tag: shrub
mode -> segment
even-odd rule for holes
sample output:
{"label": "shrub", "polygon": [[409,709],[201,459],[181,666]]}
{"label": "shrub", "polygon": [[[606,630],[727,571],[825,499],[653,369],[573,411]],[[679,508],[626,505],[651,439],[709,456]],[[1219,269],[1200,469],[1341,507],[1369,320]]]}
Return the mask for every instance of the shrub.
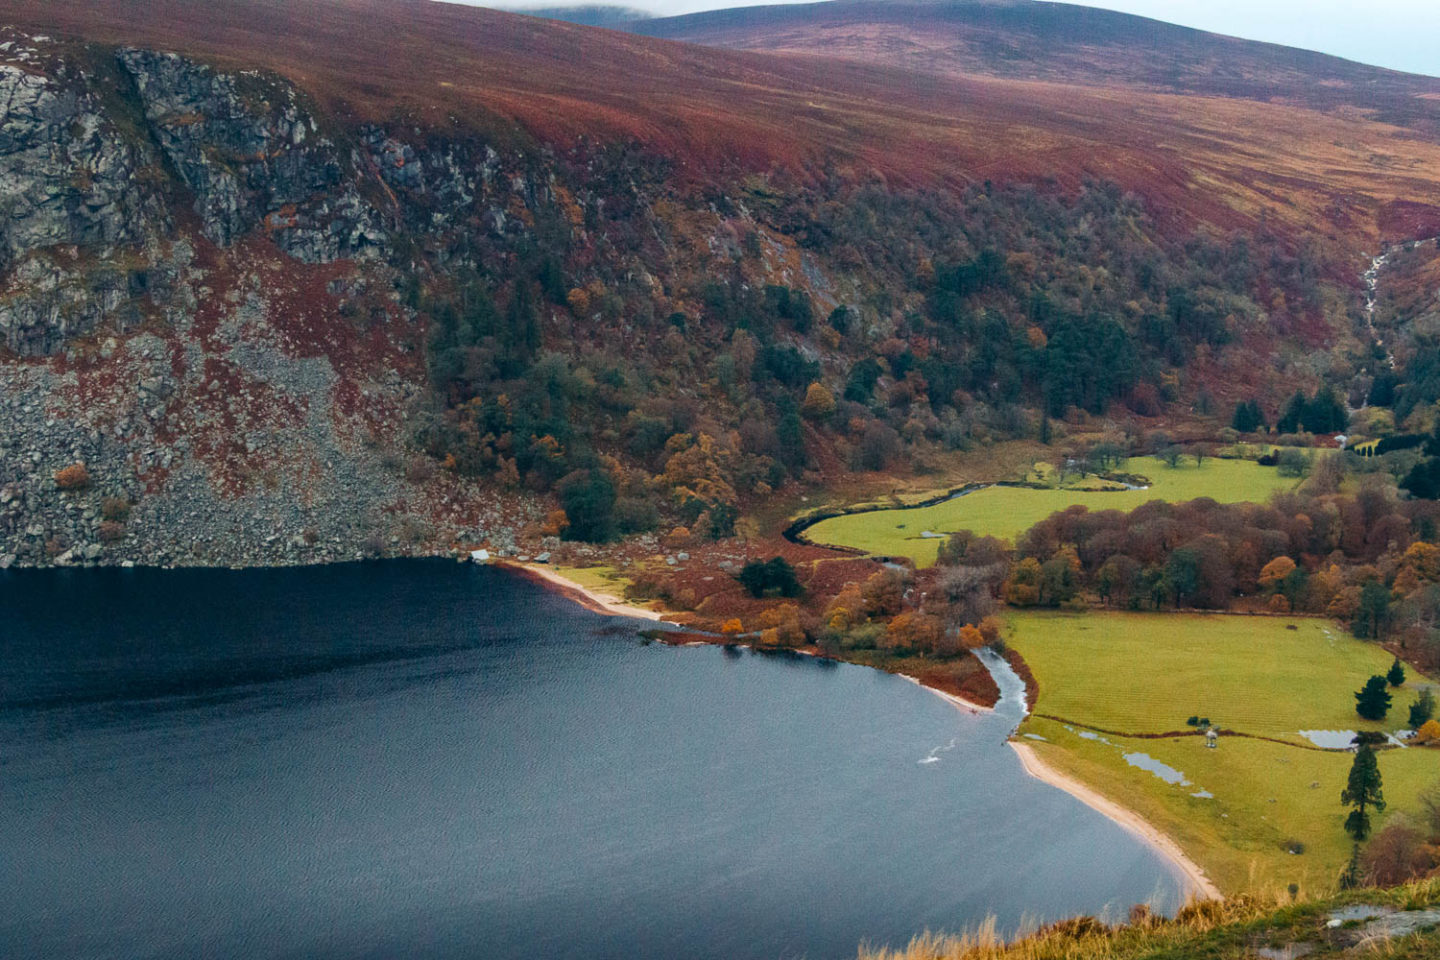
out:
{"label": "shrub", "polygon": [[1277,471],[1283,476],[1300,478],[1306,476],[1310,469],[1312,462],[1311,456],[1298,448],[1285,448],[1279,452],[1276,458]]}
{"label": "shrub", "polygon": [[737,579],[752,597],[760,598],[773,591],[784,597],[798,597],[803,591],[792,565],[782,557],[777,556],[768,561],[751,560],[743,567]]}
{"label": "shrub", "polygon": [[87,489],[91,484],[91,478],[86,465],[82,462],[73,464],[62,469],[55,473],[54,478],[57,488],[63,491],[79,491]]}
{"label": "shrub", "polygon": [[99,537],[101,541],[108,544],[118,542],[126,536],[126,529],[123,523],[107,520],[101,523],[98,530]]}
{"label": "shrub", "polygon": [[101,505],[101,515],[104,520],[122,524],[128,520],[132,509],[131,503],[125,498],[110,496],[103,499]]}

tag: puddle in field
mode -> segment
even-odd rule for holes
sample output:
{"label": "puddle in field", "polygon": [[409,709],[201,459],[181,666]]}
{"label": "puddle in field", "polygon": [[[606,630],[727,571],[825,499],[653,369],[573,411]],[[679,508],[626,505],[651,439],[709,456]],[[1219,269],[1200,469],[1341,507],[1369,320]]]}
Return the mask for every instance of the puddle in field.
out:
{"label": "puddle in field", "polygon": [[1352,730],[1302,730],[1298,733],[1316,746],[1325,749],[1332,749],[1339,750],[1351,747],[1357,732]]}
{"label": "puddle in field", "polygon": [[1190,782],[1182,772],[1151,757],[1147,754],[1135,752],[1123,754],[1124,758],[1128,764],[1147,771],[1171,785],[1190,786]]}

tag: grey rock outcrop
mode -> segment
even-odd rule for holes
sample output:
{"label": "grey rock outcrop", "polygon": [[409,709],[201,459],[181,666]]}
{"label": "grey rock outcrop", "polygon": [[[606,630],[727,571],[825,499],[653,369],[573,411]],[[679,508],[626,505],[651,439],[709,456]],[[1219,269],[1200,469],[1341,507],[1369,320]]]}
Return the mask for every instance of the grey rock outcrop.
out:
{"label": "grey rock outcrop", "polygon": [[7,279],[0,291],[0,344],[25,357],[54,353],[67,338],[87,333],[127,300],[127,278],[112,261],[123,248],[133,248],[169,221],[163,205],[153,190],[135,177],[150,161],[143,146],[129,142],[99,107],[96,96],[79,83],[65,83],[7,64],[0,64],[0,275]]}
{"label": "grey rock outcrop", "polygon": [[193,194],[206,236],[222,247],[263,225],[280,247],[297,258],[311,263],[364,256],[382,249],[386,237],[371,206],[359,194],[351,168],[334,142],[320,134],[316,119],[300,106],[293,86],[254,74],[226,74],[174,54],[126,48],[116,56],[134,80],[151,130],[179,177]]}

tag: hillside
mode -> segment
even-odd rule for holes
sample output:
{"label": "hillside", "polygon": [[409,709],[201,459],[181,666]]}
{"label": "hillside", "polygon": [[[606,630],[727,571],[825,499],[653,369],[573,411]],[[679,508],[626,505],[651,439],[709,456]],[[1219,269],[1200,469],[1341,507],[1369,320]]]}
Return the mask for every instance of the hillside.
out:
{"label": "hillside", "polygon": [[947,474],[966,461],[1003,480],[992,446],[1067,431],[1145,436],[1181,423],[1192,436],[1212,435],[1244,399],[1276,418],[1284,396],[1352,382],[1372,363],[1358,275],[1380,241],[1440,233],[1440,142],[1350,110],[1027,79],[947,76],[814,57],[718,49],[425,0],[0,0],[0,83],[8,108],[0,144],[0,200],[12,214],[0,228],[0,444],[0,562],[293,562],[488,544],[512,552],[549,552],[565,540],[728,541],[754,514],[851,481]]}
{"label": "hillside", "polygon": [[795,53],[895,66],[946,76],[983,76],[1296,103],[1323,109],[1353,106],[1389,122],[1433,130],[1440,117],[1440,79],[1416,76],[1360,64],[1324,54],[1219,35],[1138,16],[1077,5],[1026,0],[833,0],[812,4],[745,7],[634,22],[624,28],[636,33],[725,48]]}
{"label": "hillside", "polygon": [[[433,129],[517,121],[531,136],[553,143],[573,143],[580,137],[633,138],[675,159],[691,177],[766,170],[779,165],[817,175],[821,169],[856,178],[878,174],[913,186],[1050,178],[1077,187],[1087,176],[1117,180],[1187,225],[1252,226],[1260,217],[1298,230],[1324,223],[1326,232],[1374,247],[1376,236],[1402,240],[1423,232],[1417,221],[1440,233],[1440,146],[1396,126],[1395,98],[1384,84],[1366,83],[1364,110],[1317,112],[1313,103],[1302,107],[1134,91],[1103,85],[1076,90],[1094,61],[1127,61],[1131,56],[1088,52],[1081,41],[1042,33],[1028,56],[1052,64],[1032,79],[1034,71],[992,71],[1000,78],[949,73],[937,76],[875,63],[781,57],[663,42],[604,30],[428,0],[224,0],[196,5],[185,0],[5,0],[0,17],[25,28],[109,42],[159,46],[245,67],[284,73],[340,117],[363,123],[404,116]],[[1291,89],[1308,85],[1302,82],[1310,55],[1293,53]],[[1153,71],[1184,55],[1161,44],[1152,55]],[[646,21],[639,29],[668,29],[668,21]],[[1398,90],[1419,82],[1392,74]],[[1055,48],[1081,42],[1079,55]],[[1360,67],[1358,78],[1384,74]]]}

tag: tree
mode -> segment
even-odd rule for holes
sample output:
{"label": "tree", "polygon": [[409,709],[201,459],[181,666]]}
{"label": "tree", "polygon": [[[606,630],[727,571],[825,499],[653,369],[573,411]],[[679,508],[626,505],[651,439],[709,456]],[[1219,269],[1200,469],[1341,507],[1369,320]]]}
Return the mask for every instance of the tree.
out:
{"label": "tree", "polygon": [[1352,622],[1352,632],[1358,637],[1365,639],[1380,640],[1383,635],[1389,612],[1390,592],[1381,581],[1370,579],[1363,584],[1360,593],[1359,604]]}
{"label": "tree", "polygon": [[1276,459],[1277,470],[1281,476],[1300,478],[1306,476],[1310,470],[1311,458],[1308,454],[1297,448],[1290,447],[1280,451]]}
{"label": "tree", "polygon": [[1421,691],[1417,698],[1409,708],[1408,724],[1411,729],[1417,731],[1429,721],[1433,720],[1435,713],[1435,697],[1428,688]]}
{"label": "tree", "polygon": [[617,535],[614,513],[617,498],[615,485],[606,472],[597,468],[573,472],[560,481],[558,488],[568,526],[562,531],[565,539],[592,542],[607,542]]}
{"label": "tree", "polygon": [[1296,569],[1296,564],[1291,558],[1282,555],[1271,560],[1261,570],[1258,582],[1261,587],[1278,591],[1286,578]]}
{"label": "tree", "polygon": [[1232,419],[1232,427],[1240,433],[1250,433],[1265,428],[1264,416],[1256,400],[1252,399],[1240,402],[1236,407]]}
{"label": "tree", "polygon": [[1341,803],[1353,807],[1345,822],[1345,829],[1357,843],[1363,841],[1370,835],[1371,825],[1367,807],[1373,807],[1377,812],[1385,809],[1386,804],[1383,797],[1382,780],[1376,756],[1370,745],[1362,743],[1357,750],[1350,772],[1346,788],[1342,791]]}
{"label": "tree", "polygon": [[1377,675],[1371,677],[1360,691],[1355,693],[1356,703],[1356,712],[1364,719],[1375,721],[1384,719],[1390,707],[1392,698],[1387,690],[1385,677]]}
{"label": "tree", "polygon": [[836,402],[830,391],[822,383],[814,382],[809,385],[800,411],[806,418],[814,420],[823,419],[833,414],[836,408]]}
{"label": "tree", "polygon": [[1276,425],[1277,430],[1283,434],[1297,432],[1300,427],[1307,403],[1306,397],[1303,392],[1296,392],[1288,402],[1282,415]]}
{"label": "tree", "polygon": [[1406,674],[1403,666],[1397,656],[1386,675],[1387,682],[1393,687],[1399,687],[1405,684]]}
{"label": "tree", "polygon": [[785,597],[797,597],[802,593],[802,589],[792,565],[782,557],[776,556],[768,561],[752,560],[744,565],[737,579],[752,597],[761,598],[772,590]]}

